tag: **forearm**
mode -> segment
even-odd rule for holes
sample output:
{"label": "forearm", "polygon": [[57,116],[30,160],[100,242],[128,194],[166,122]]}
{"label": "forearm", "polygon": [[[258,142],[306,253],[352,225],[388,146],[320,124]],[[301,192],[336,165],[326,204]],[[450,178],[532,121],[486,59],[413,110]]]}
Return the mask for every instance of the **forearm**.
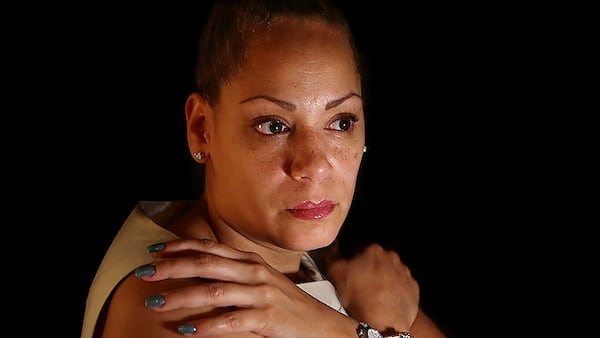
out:
{"label": "forearm", "polygon": [[415,338],[446,338],[446,336],[441,330],[423,310],[419,309],[417,316],[411,328],[411,332]]}
{"label": "forearm", "polygon": [[366,319],[366,323],[377,330],[385,336],[392,335],[396,332],[409,332],[416,338],[447,338],[443,332],[423,310],[419,308],[417,315],[410,328],[405,327],[397,323],[395,323],[385,319],[386,316],[367,316],[371,318]]}

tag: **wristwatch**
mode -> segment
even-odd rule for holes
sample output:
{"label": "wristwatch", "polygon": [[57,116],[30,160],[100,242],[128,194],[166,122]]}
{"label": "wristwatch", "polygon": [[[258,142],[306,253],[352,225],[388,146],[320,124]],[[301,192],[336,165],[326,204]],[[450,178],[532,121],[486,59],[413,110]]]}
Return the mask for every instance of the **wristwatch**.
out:
{"label": "wristwatch", "polygon": [[359,324],[356,330],[358,338],[415,338],[412,334],[408,332],[396,332],[390,335],[385,336],[375,329],[370,327],[367,323],[363,322],[359,322]]}

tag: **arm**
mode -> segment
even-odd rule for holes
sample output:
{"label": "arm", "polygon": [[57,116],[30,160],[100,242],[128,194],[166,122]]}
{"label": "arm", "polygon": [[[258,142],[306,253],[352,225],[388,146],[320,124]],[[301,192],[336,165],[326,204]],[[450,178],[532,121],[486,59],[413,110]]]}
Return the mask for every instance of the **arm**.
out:
{"label": "arm", "polygon": [[[236,250],[225,245],[209,241],[187,240],[170,241],[163,252],[155,253],[161,259],[153,264],[154,273],[138,278],[131,275],[120,285],[111,301],[104,337],[116,338],[142,335],[146,337],[181,337],[177,327],[182,324],[188,324],[197,329],[195,336],[228,337],[306,337],[318,335],[330,337],[355,337],[358,321],[342,314],[308,295],[284,275],[270,267],[257,255]],[[408,277],[406,281],[409,288],[408,297],[399,298],[407,302],[389,302],[390,308],[376,308],[372,311],[365,311],[374,303],[360,302],[358,306],[352,301],[347,305],[350,312],[355,313],[358,319],[366,321],[376,328],[394,327],[401,328],[407,323],[415,321],[410,329],[417,338],[445,337],[431,335],[435,326],[425,315],[418,312],[418,292],[414,292],[415,283]],[[144,299],[153,295],[164,296],[165,303],[160,306],[149,308],[144,307]],[[370,288],[366,294],[388,297],[393,293],[373,292]],[[402,274],[387,276],[406,277],[406,270]],[[341,291],[347,295],[348,288],[342,286]],[[399,304],[409,310],[397,308]],[[387,311],[395,308],[394,312]]]}
{"label": "arm", "polygon": [[[155,338],[182,337],[178,332],[178,325],[187,321],[191,318],[201,318],[208,315],[214,316],[225,313],[225,309],[212,306],[197,306],[193,308],[183,308],[165,312],[152,311],[145,307],[145,299],[151,295],[158,295],[167,293],[171,290],[186,288],[204,284],[201,279],[171,279],[149,284],[131,274],[118,285],[109,301],[106,310],[106,316],[101,316],[105,320],[99,319],[98,323],[95,338],[123,338],[140,337]],[[220,337],[260,337],[251,333],[235,335],[224,335]]]}
{"label": "arm", "polygon": [[[113,338],[138,336],[151,337],[181,337],[178,331],[179,325],[184,324],[196,329],[194,337],[258,337],[287,338],[319,336],[333,338],[340,337],[356,337],[357,321],[337,311],[306,293],[283,274],[271,267],[254,253],[243,252],[222,244],[206,240],[175,240],[167,243],[164,250],[154,254],[160,259],[153,263],[149,273],[141,277],[130,276],[120,285],[112,299],[103,337]],[[157,295],[164,297],[164,305],[148,308],[144,307],[144,298]]]}
{"label": "arm", "polygon": [[426,313],[419,309],[417,316],[411,328],[412,334],[417,338],[423,337],[424,338],[446,338],[446,336],[440,329],[431,319]]}
{"label": "arm", "polygon": [[335,249],[335,245],[326,255],[327,276],[335,286],[343,305],[351,316],[367,323],[381,332],[390,331],[409,331],[417,338],[444,338],[445,336],[436,325],[419,307],[419,286],[412,276],[408,267],[402,263],[398,254],[391,250],[386,250],[374,242],[350,258],[342,258]]}

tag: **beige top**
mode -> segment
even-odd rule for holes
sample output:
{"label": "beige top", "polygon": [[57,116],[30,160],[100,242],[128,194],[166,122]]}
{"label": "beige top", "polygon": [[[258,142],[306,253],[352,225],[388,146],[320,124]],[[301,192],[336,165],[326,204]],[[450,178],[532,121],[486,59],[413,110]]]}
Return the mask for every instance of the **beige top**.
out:
{"label": "beige top", "polygon": [[[88,293],[82,329],[81,338],[92,338],[97,319],[105,302],[117,284],[136,268],[142,265],[152,263],[153,257],[147,253],[146,249],[149,245],[178,238],[175,234],[161,227],[154,219],[163,213],[168,213],[168,208],[175,208],[186,201],[168,202],[142,201],[136,205],[115,237],[104,257],[97,271]],[[314,281],[296,285],[317,299],[342,313],[347,314],[340,301],[332,284],[323,277],[312,257],[305,253],[302,258],[302,264],[311,271]]]}

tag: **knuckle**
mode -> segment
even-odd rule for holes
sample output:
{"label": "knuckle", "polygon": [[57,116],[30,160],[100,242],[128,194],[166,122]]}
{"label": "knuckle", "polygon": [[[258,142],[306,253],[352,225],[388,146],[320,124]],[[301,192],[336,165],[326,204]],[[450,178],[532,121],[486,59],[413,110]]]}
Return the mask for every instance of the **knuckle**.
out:
{"label": "knuckle", "polygon": [[252,275],[257,277],[260,281],[264,281],[267,280],[269,275],[270,275],[270,271],[267,266],[260,264],[254,264],[251,269],[251,271]]}
{"label": "knuckle", "polygon": [[265,284],[258,286],[258,291],[264,298],[265,299],[271,301],[275,298],[276,290],[275,292],[274,288],[269,285]]}
{"label": "knuckle", "polygon": [[396,251],[392,250],[391,250],[387,252],[389,259],[393,262],[391,263],[397,264],[401,264],[402,262],[400,256]]}
{"label": "knuckle", "polygon": [[241,321],[239,317],[235,311],[231,312],[228,312],[224,314],[224,319],[225,325],[233,329],[237,328],[241,325]]}
{"label": "knuckle", "polygon": [[205,254],[201,253],[201,254],[196,255],[193,260],[194,265],[195,265],[201,268],[209,268],[215,265],[216,264],[215,260],[213,256],[209,254]]}
{"label": "knuckle", "polygon": [[212,283],[207,286],[207,294],[209,298],[217,298],[222,297],[225,293],[225,289],[223,285],[224,284],[216,283]]}
{"label": "knuckle", "polygon": [[366,247],[366,251],[373,254],[380,254],[384,252],[384,248],[378,243],[377,243],[373,242],[375,243],[371,243]]}
{"label": "knuckle", "polygon": [[218,244],[214,241],[209,239],[201,239],[199,240],[201,244],[201,245],[207,248],[213,247],[214,246]]}

